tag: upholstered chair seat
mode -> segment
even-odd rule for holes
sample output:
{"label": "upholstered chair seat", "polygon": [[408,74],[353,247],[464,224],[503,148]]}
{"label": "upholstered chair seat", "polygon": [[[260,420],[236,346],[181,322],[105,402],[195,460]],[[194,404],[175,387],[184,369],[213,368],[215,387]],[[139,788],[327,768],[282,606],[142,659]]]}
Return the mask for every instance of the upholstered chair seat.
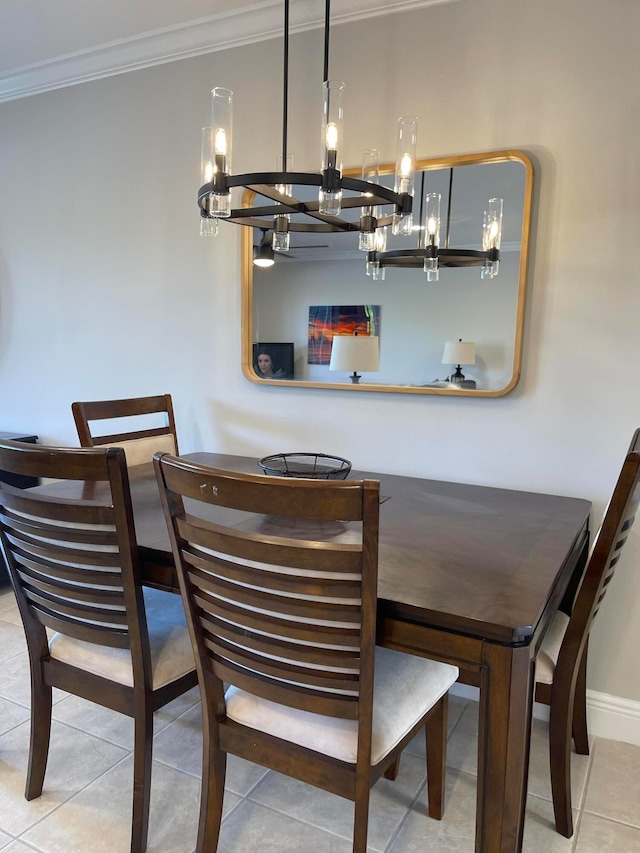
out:
{"label": "upholstered chair seat", "polygon": [[535,677],[537,683],[552,684],[559,653],[569,622],[569,616],[562,612],[558,611],[548,631],[536,660]]}
{"label": "upholstered chair seat", "polygon": [[[181,598],[175,594],[145,587],[143,593],[148,629],[152,673],[151,688],[157,690],[194,670],[194,655],[188,631]],[[133,687],[134,680],[130,650],[90,643],[61,633],[55,633],[49,643],[51,658],[118,683]]]}
{"label": "upholstered chair seat", "polygon": [[[371,765],[377,765],[402,741],[418,720],[445,695],[458,676],[457,667],[379,647],[375,651],[375,663]],[[352,764],[357,761],[358,721],[322,715],[279,704],[231,686],[225,696],[228,718],[240,724]]]}

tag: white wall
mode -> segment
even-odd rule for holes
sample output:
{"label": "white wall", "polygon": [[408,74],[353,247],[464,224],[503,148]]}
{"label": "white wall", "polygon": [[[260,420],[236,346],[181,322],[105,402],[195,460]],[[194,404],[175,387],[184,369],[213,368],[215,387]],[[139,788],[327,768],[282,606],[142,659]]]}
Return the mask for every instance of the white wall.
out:
{"label": "white wall", "polygon": [[[640,228],[639,139],[640,5],[630,0],[610,0],[606,8],[592,0],[463,0],[457,3],[336,28],[332,35],[332,75],[346,80],[345,163],[358,164],[364,146],[377,145],[386,161],[395,158],[395,117],[415,113],[420,121],[418,155],[425,157],[513,147],[528,150],[538,169],[523,378],[508,397],[485,400],[366,394],[255,386],[242,377],[240,363],[239,233],[230,225],[214,242],[199,239],[195,197],[199,175],[199,134],[208,117],[208,89],[218,83],[235,91],[235,171],[272,167],[279,145],[280,41],[273,41],[72,87],[0,106],[0,429],[37,431],[43,442],[76,443],[70,408],[71,401],[169,391],[173,393],[182,451],[205,448],[258,456],[292,447],[325,450],[349,457],[357,467],[592,498],[599,518],[633,430],[640,422],[640,394],[634,372],[640,356],[637,234]],[[592,690],[640,701],[636,650],[640,645],[640,527],[634,530],[593,632],[589,678]],[[321,35],[315,31],[292,39],[291,149],[300,168],[317,168]]]}

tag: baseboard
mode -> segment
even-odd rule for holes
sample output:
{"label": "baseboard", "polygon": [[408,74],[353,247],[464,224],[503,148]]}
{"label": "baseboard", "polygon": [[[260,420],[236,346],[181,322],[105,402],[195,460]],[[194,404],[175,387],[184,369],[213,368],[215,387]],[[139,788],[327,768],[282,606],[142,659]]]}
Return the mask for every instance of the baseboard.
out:
{"label": "baseboard", "polygon": [[624,742],[640,746],[640,701],[627,699],[596,691],[587,690],[587,704],[588,726],[591,735]]}
{"label": "baseboard", "polygon": [[[627,699],[596,691],[587,690],[587,705],[588,727],[589,735],[628,743],[640,746],[640,701]],[[451,689],[451,694],[466,699],[478,701],[479,697],[479,692],[478,688],[456,683]],[[536,719],[548,720],[548,714],[549,710],[547,706],[535,702],[533,714]]]}

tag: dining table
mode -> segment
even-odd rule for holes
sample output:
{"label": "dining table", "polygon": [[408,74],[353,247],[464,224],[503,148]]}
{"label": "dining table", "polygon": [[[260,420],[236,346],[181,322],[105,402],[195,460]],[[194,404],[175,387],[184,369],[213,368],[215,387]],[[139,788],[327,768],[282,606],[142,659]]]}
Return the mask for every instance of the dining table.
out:
{"label": "dining table", "polygon": [[[579,498],[365,471],[351,471],[350,479],[370,478],[380,481],[380,504],[377,642],[381,645],[458,665],[462,682],[479,688],[479,723],[475,851],[479,853],[519,853],[522,849],[535,678],[535,658],[557,610],[569,612],[588,556],[591,502]],[[142,582],[162,589],[180,592],[152,463],[130,467],[128,471]],[[261,474],[257,458],[197,451],[181,457],[196,463],[230,471]],[[247,529],[259,530],[273,523],[273,518],[250,516],[243,522]],[[62,487],[54,483],[39,488],[53,494]]]}

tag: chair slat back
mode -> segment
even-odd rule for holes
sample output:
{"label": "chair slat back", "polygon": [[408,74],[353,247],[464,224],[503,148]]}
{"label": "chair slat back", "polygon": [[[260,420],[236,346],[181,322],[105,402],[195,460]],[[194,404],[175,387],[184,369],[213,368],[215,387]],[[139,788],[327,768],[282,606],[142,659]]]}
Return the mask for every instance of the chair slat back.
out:
{"label": "chair slat back", "polygon": [[0,444],[0,469],[20,474],[30,471],[38,477],[83,481],[75,497],[54,498],[36,491],[18,489],[0,482],[0,542],[27,630],[36,623],[80,640],[121,648],[132,648],[127,610],[138,613],[132,558],[135,545],[128,493],[128,483],[123,451],[118,449],[89,451],[48,448],[3,440]]}
{"label": "chair slat back", "polygon": [[[316,481],[236,474],[189,463],[167,455],[156,455],[155,463],[188,619],[202,668],[210,676],[277,703],[339,717],[357,719],[364,691],[370,702],[375,635],[379,483],[372,481]],[[243,513],[236,521],[230,509]]]}
{"label": "chair slat back", "polygon": [[[81,447],[109,446],[124,446],[127,453],[127,461],[129,465],[151,460],[155,451],[167,451],[175,454],[179,453],[171,395],[165,394],[154,396],[104,401],[75,402],[71,405]],[[107,434],[95,435],[91,425],[94,421],[107,420],[115,420],[122,418],[135,419],[129,422],[129,428]],[[142,427],[141,417],[155,414],[164,414],[164,424],[160,426],[148,426],[148,419]]]}
{"label": "chair slat back", "polygon": [[640,500],[640,428],[634,434],[617,482],[594,542],[572,612],[558,660],[558,666],[566,654],[578,655],[581,651],[593,621],[605,596],[635,518]]}

